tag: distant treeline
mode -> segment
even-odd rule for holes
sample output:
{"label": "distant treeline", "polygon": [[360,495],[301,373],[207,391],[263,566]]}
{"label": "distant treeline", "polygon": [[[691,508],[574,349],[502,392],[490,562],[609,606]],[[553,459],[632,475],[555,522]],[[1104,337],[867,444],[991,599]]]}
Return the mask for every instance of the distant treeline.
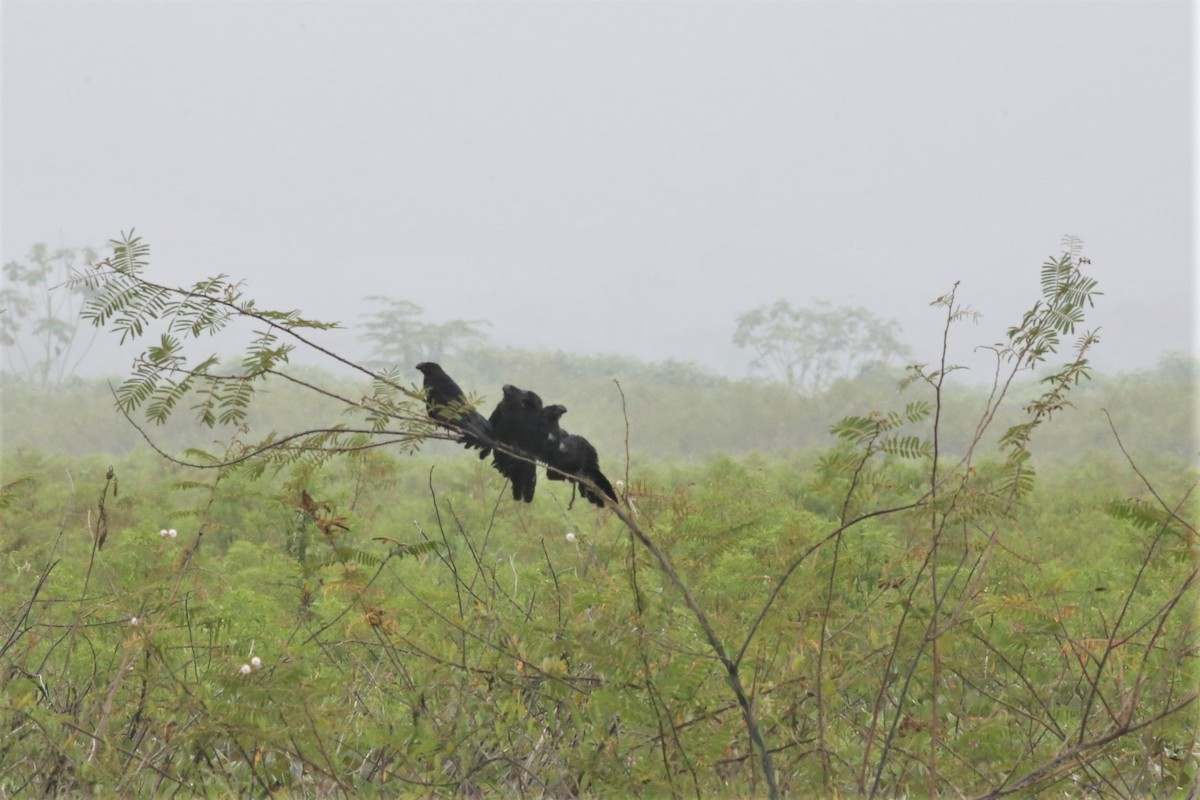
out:
{"label": "distant treeline", "polygon": [[[627,417],[629,451],[635,459],[697,459],[716,453],[804,454],[830,446],[829,427],[843,416],[902,408],[909,401],[932,398],[928,386],[917,383],[902,392],[897,388],[905,373],[899,369],[869,369],[813,395],[802,395],[780,384],[750,379],[732,380],[694,364],[675,361],[648,363],[620,356],[586,356],[481,347],[455,356],[446,365],[467,393],[478,396],[485,416],[498,400],[503,383],[535,390],[549,403],[561,403],[569,409],[563,427],[586,431],[606,461],[624,458]],[[1038,457],[1071,457],[1090,451],[1117,451],[1104,409],[1108,409],[1126,444],[1143,457],[1164,456],[1192,463],[1197,449],[1193,415],[1198,363],[1188,355],[1165,355],[1153,369],[1096,375],[1071,394],[1075,407],[1064,409],[1039,431],[1032,446]],[[70,455],[101,453],[121,455],[145,444],[142,436],[115,410],[107,379],[79,379],[45,392],[13,378],[4,378],[0,398],[0,442],[8,453],[23,448]],[[344,421],[338,406],[280,380],[257,400],[249,421],[255,433],[300,431]],[[948,382],[944,395],[944,444],[955,450],[969,440],[990,391],[989,387]],[[200,427],[184,412],[162,427],[139,423],[161,448],[176,453],[188,447],[210,447],[233,432]],[[364,380],[322,378],[342,385],[343,393],[354,398],[366,392]],[[1037,377],[1033,376],[1011,390],[1017,399],[1037,391]],[[406,380],[419,389],[421,376],[411,365],[397,365]],[[295,367],[301,377],[319,374],[310,367]],[[1011,404],[1006,413],[1017,422],[1018,404]]]}

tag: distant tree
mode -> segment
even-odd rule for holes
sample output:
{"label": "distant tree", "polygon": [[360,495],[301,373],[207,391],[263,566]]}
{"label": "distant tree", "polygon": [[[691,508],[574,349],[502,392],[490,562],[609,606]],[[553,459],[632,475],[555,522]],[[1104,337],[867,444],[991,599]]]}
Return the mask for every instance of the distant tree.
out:
{"label": "distant tree", "polygon": [[1160,355],[1152,372],[1158,374],[1154,377],[1194,384],[1200,376],[1200,360],[1190,353],[1171,351]]}
{"label": "distant tree", "polygon": [[93,331],[83,343],[78,336],[85,325],[79,314],[90,293],[85,286],[67,283],[77,263],[89,264],[96,260],[97,253],[89,248],[61,248],[52,252],[44,243],[33,245],[24,263],[13,260],[3,266],[4,286],[0,293],[0,347],[4,352],[5,368],[23,376],[42,389],[58,384],[74,375],[99,331]]}
{"label": "distant tree", "polygon": [[909,354],[909,348],[897,339],[898,322],[881,320],[865,308],[835,307],[825,301],[816,301],[813,308],[795,308],[781,299],[772,305],[764,305],[739,315],[733,341],[738,347],[751,350],[755,357],[750,363],[750,367],[801,392],[814,392],[827,387],[837,377],[850,376],[865,366]]}
{"label": "distant tree", "polygon": [[409,301],[370,295],[366,300],[382,304],[384,309],[368,314],[363,325],[365,332],[359,337],[372,344],[373,350],[368,363],[373,366],[399,366],[410,367],[421,361],[439,361],[470,346],[483,344],[489,336],[479,328],[491,324],[485,320],[465,320],[457,319],[439,323],[430,323],[419,318],[425,313],[422,307]]}

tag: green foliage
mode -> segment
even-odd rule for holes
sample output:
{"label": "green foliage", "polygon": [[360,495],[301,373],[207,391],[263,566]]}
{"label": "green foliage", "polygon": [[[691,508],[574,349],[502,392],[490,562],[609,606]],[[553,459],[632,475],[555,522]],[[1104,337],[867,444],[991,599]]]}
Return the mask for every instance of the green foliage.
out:
{"label": "green foliage", "polygon": [[[1035,367],[1057,351],[1061,336],[1074,332],[1075,327],[1083,323],[1085,306],[1091,307],[1098,293],[1096,280],[1083,274],[1082,267],[1091,261],[1080,254],[1082,242],[1069,236],[1064,243],[1066,248],[1059,258],[1046,260],[1041,271],[1042,298],[1025,314],[1021,324],[1008,330],[1008,344],[996,346],[998,357],[1019,369]],[[1071,389],[1091,375],[1087,353],[1100,339],[1090,332],[1079,337],[1074,344],[1072,358],[1064,365],[1041,379],[1044,391],[1025,405],[1026,420],[1010,427],[1000,438],[1000,446],[1006,452],[1010,475],[1009,485],[1017,497],[1029,493],[1032,478],[1029,445],[1033,432],[1056,412],[1072,405],[1066,398]]]}
{"label": "green foliage", "polygon": [[90,264],[97,256],[91,248],[50,250],[44,243],[32,246],[26,263],[11,261],[3,266],[5,285],[0,292],[0,345],[8,355],[4,360],[9,365],[19,364],[24,378],[42,391],[72,378],[87,353],[94,336],[85,341],[80,337],[81,322],[78,311],[87,298],[87,290],[67,283],[79,260]]}
{"label": "green foliage", "polygon": [[10,507],[18,498],[24,492],[32,488],[34,484],[33,479],[29,477],[23,477],[2,484],[0,487],[0,510],[4,510]]}
{"label": "green foliage", "polygon": [[[213,792],[408,792],[605,796],[762,795],[741,723],[694,619],[643,554],[630,561],[628,539],[612,515],[549,501],[517,512],[493,510],[496,495],[473,500],[474,459],[437,461],[430,494],[428,461],[375,453],[365,462],[330,462],[311,487],[314,515],[285,483],[226,476],[217,491],[145,451],[113,464],[122,486],[110,503],[111,539],[94,557],[86,525],[109,461],[7,455],[2,468],[34,478],[4,518],[0,617],[11,632],[0,660],[9,677],[0,693],[0,720],[11,733],[0,784],[9,793],[81,790],[98,782],[136,796],[202,783]],[[1145,721],[1195,686],[1197,629],[1190,615],[1163,616],[1191,600],[1191,562],[1157,557],[1131,524],[1104,513],[1105,505],[1137,487],[1082,459],[1050,470],[1010,523],[985,575],[941,636],[938,735],[947,753],[969,750],[971,760],[941,759],[940,779],[967,794],[980,794],[1035,770],[1076,741],[1088,695],[1097,694],[1116,716],[1087,723],[1090,737],[1116,728],[1126,706],[1134,723]],[[860,767],[880,754],[867,733],[877,697],[898,693],[933,607],[922,592],[922,517],[918,514],[865,524],[843,540],[835,570],[828,550],[800,566],[742,660],[784,792],[797,796],[859,793]],[[737,642],[790,560],[825,536],[835,518],[805,509],[809,495],[794,484],[824,480],[793,462],[757,457],[646,467],[634,492],[635,504],[726,638]],[[1103,759],[1085,759],[1074,773],[1084,782],[1126,782],[1133,793],[1188,786],[1196,773],[1194,717],[1179,713],[1106,746]],[[933,745],[932,678],[918,671],[895,713],[897,754],[884,766],[880,794],[924,794],[929,770],[918,754]],[[302,527],[316,538],[303,564],[287,548]],[[819,734],[834,757],[826,775],[814,745]],[[1147,577],[1134,591],[1128,577],[1150,556]],[[815,691],[822,684],[823,722],[817,713]]]}
{"label": "green foliage", "polygon": [[[200,397],[192,407],[198,422],[208,427],[243,424],[255,392],[254,383],[287,363],[294,344],[279,344],[280,335],[296,335],[303,329],[327,330],[337,325],[304,318],[296,311],[260,310],[253,299],[245,298],[240,284],[229,281],[224,274],[198,282],[189,288],[173,288],[144,279],[150,247],[132,233],[112,242],[113,255],[88,270],[75,273],[70,284],[90,293],[80,317],[100,328],[108,327],[120,336],[121,344],[141,338],[153,327],[165,327],[156,345],[148,346],[135,361],[134,374],[120,384],[116,393],[119,408],[127,414],[143,409],[146,419],[160,425],[166,422],[183,398],[194,392]],[[241,360],[241,371],[218,373],[219,357],[214,354],[193,363],[185,351],[186,342],[220,334],[235,320],[249,320],[264,326],[246,348]]]}
{"label": "green foliage", "polygon": [[[83,463],[72,474],[38,454],[17,452],[4,467],[34,478],[31,501],[5,509],[7,640],[0,655],[11,691],[0,696],[13,762],[49,765],[0,775],[4,793],[78,791],[98,784],[132,796],[204,785],[219,793],[403,792],[553,796],[886,795],[1041,791],[1064,779],[1137,795],[1194,781],[1195,694],[1197,628],[1182,611],[1194,597],[1192,487],[1173,479],[1156,488],[1116,441],[1156,504],[1120,502],[1132,492],[1084,461],[1068,477],[1053,463],[1032,483],[1033,439],[1086,375],[1086,334],[1071,360],[1021,397],[1016,375],[1050,360],[1094,293],[1076,246],[1043,270],[1043,298],[995,351],[1004,366],[959,434],[950,431],[953,364],[912,367],[902,411],[847,408],[845,384],[831,386],[834,446],[816,458],[721,457],[695,464],[637,464],[625,478],[618,505],[566,508],[564,487],[543,485],[535,505],[512,507],[494,473],[476,459],[394,459],[434,434],[413,388],[346,361],[297,331],[320,326],[293,312],[261,311],[225,278],[165,292],[142,276],[142,245],[127,236],[96,278],[93,320],[133,339],[166,327],[142,356],[120,404],[166,425],[187,397],[209,428],[227,421],[228,438],[163,465],[143,455],[114,464]],[[341,419],[251,434],[252,413],[268,377],[328,400]],[[258,327],[237,368],[187,360],[187,338],[233,329],[235,320]],[[300,376],[280,342],[324,355],[372,381],[365,394]],[[695,408],[722,383],[682,365],[667,382],[692,385]],[[953,291],[936,301],[950,327],[968,316]],[[630,385],[628,417],[654,390]],[[996,448],[984,440],[990,429],[1008,424]],[[756,401],[741,394],[736,407],[742,420]],[[546,368],[560,353],[523,367]]]}
{"label": "green foliage", "polygon": [[858,368],[874,363],[886,363],[892,358],[906,356],[910,349],[896,339],[898,324],[893,321],[881,321],[865,308],[833,307],[827,302],[817,301],[812,309],[798,309],[781,299],[771,306],[765,305],[739,315],[733,341],[740,348],[749,348],[754,354],[752,367],[800,392],[809,393],[827,388],[837,376],[852,376]]}

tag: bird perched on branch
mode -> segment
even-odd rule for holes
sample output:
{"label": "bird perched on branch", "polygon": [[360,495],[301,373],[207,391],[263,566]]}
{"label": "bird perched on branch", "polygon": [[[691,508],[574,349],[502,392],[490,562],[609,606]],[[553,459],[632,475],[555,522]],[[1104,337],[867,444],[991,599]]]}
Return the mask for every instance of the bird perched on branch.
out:
{"label": "bird perched on branch", "polygon": [[495,450],[493,454],[493,464],[500,473],[511,480],[514,500],[532,501],[536,485],[536,460],[540,455],[548,434],[547,422],[542,414],[543,406],[542,400],[536,393],[506,384],[502,387],[503,397],[493,411],[489,419],[494,440],[508,447],[513,453]]}
{"label": "bird perched on branch", "polygon": [[415,366],[423,375],[427,412],[430,417],[457,434],[457,440],[467,448],[476,448],[480,450],[479,459],[486,458],[491,449],[492,429],[491,424],[469,404],[461,388],[436,362],[422,362]]}
{"label": "bird perched on branch", "polygon": [[572,434],[561,428],[559,422],[567,410],[565,406],[555,404],[544,408],[542,412],[547,430],[541,455],[548,467],[546,476],[551,480],[569,480],[572,484],[572,497],[568,507],[573,506],[576,485],[583,497],[598,507],[604,507],[604,498],[584,481],[590,482],[615,503],[618,499],[610,482],[599,468],[597,451],[588,440],[581,436]]}

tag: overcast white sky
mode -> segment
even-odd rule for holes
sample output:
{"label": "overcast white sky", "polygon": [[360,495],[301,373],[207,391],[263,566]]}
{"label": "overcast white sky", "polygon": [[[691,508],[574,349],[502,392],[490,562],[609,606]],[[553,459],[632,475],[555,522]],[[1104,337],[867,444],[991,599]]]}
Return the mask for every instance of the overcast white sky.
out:
{"label": "overcast white sky", "polygon": [[494,344],[692,360],[741,376],[748,358],[730,344],[737,314],[773,300],[860,305],[897,320],[920,357],[934,359],[940,320],[927,302],[961,279],[960,297],[986,316],[963,342],[990,343],[1036,298],[1038,267],[1068,232],[1082,237],[1105,296],[1093,318],[1105,331],[1097,362],[1107,368],[1151,365],[1162,351],[1190,349],[1193,317],[1193,11],[1185,2],[522,3],[58,2],[3,2],[2,261],[22,257],[34,243],[98,245],[133,226],[151,243],[153,270],[180,285],[221,271],[246,278],[259,302],[352,323],[367,295],[383,294],[424,305],[432,318],[487,318]]}

